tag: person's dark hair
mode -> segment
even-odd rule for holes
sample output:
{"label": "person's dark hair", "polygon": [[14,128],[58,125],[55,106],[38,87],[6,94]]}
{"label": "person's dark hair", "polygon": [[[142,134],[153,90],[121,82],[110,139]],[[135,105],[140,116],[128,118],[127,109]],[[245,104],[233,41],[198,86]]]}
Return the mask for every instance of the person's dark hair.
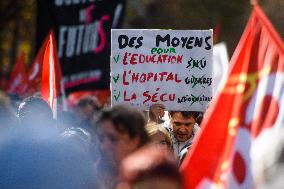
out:
{"label": "person's dark hair", "polygon": [[169,113],[171,117],[176,113],[180,112],[181,113],[183,117],[187,118],[192,117],[196,120],[197,120],[200,115],[200,112],[194,111],[169,111]]}
{"label": "person's dark hair", "polygon": [[196,119],[196,123],[197,121],[198,125],[201,125],[203,119],[204,113],[202,112],[201,111]]}
{"label": "person's dark hair", "polygon": [[101,113],[98,118],[98,120],[96,123],[97,127],[99,127],[101,122],[108,120],[110,120],[114,126],[116,130],[120,132],[127,133],[130,138],[133,138],[137,136],[140,137],[140,146],[141,146],[147,143],[149,139],[145,129],[146,121],[143,114],[139,111],[138,110],[125,105],[118,105],[111,108],[104,109]]}
{"label": "person's dark hair", "polygon": [[77,104],[78,107],[82,108],[88,105],[90,105],[95,109],[93,110],[97,111],[101,110],[102,106],[98,99],[94,97],[88,96],[86,97],[84,97],[79,100]]}
{"label": "person's dark hair", "polygon": [[165,106],[162,104],[154,104],[150,106],[149,111],[149,117],[150,121],[152,121],[156,122],[160,124],[164,122],[159,122],[159,118],[156,116],[154,112],[156,108],[160,108],[164,110],[165,110]]}

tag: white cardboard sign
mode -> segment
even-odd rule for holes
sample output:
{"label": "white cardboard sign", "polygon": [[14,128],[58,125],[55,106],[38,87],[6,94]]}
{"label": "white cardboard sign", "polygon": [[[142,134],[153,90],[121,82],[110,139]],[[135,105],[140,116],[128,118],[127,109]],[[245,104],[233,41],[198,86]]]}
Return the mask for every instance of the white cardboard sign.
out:
{"label": "white cardboard sign", "polygon": [[117,104],[127,104],[147,110],[153,103],[163,103],[167,108],[167,110],[192,111],[205,111],[212,97],[212,56],[213,52],[212,37],[212,30],[134,30],[116,29],[111,31],[111,40],[112,44],[111,49],[111,99],[112,105]]}

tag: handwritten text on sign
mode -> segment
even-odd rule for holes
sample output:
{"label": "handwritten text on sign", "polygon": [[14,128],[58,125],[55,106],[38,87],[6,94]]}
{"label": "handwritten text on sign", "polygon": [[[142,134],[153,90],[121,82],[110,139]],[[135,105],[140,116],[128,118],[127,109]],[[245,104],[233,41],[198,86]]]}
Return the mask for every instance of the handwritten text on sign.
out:
{"label": "handwritten text on sign", "polygon": [[180,110],[205,111],[209,102],[212,98],[212,30],[112,30],[111,82],[112,98],[112,104],[128,104],[139,107],[147,110],[152,103],[162,103],[170,110]]}

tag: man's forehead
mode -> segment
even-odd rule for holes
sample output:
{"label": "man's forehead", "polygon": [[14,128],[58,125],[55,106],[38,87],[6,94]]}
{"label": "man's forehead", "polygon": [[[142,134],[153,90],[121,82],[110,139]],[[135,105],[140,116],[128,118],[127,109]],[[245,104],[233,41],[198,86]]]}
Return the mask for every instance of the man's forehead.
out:
{"label": "man's forehead", "polygon": [[176,120],[185,120],[190,121],[194,120],[195,122],[194,116],[192,115],[185,116],[180,112],[176,112],[172,114],[171,118],[173,121]]}
{"label": "man's forehead", "polygon": [[117,130],[112,121],[108,119],[105,120],[99,123],[97,131],[97,133],[102,134],[118,135],[128,135],[127,132],[125,132]]}

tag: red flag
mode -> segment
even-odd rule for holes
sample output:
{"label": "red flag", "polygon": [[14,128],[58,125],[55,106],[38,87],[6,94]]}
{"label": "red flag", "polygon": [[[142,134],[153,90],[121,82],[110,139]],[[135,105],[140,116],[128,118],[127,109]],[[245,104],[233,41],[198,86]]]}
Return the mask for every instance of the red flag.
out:
{"label": "red flag", "polygon": [[275,30],[258,5],[254,5],[252,14],[233,56],[230,65],[232,66],[226,83],[206,113],[202,126],[203,129],[181,167],[181,171],[184,179],[184,188],[188,189],[195,188],[242,188],[246,189],[254,187],[252,168],[252,162],[250,153],[258,140],[270,131],[283,127],[284,119],[284,47],[283,43]]}
{"label": "red flag", "polygon": [[53,111],[55,118],[56,116],[57,112],[57,98],[60,94],[60,89],[62,75],[56,48],[55,44],[54,33],[50,32],[48,36],[49,36],[48,40],[46,44],[43,58],[42,73],[42,77],[41,92],[42,96],[49,104]]}
{"label": "red flag", "polygon": [[24,53],[21,53],[21,54],[17,61],[14,65],[10,78],[10,79],[7,85],[6,90],[9,93],[11,93],[19,95],[23,95],[27,89],[27,81],[26,70],[24,62],[25,61],[25,57]]}
{"label": "red flag", "polygon": [[46,46],[49,39],[49,34],[45,39],[41,47],[38,52],[36,57],[28,73],[28,81],[29,85],[28,87],[29,93],[34,93],[40,91],[40,85],[41,81],[42,71],[43,58]]}

